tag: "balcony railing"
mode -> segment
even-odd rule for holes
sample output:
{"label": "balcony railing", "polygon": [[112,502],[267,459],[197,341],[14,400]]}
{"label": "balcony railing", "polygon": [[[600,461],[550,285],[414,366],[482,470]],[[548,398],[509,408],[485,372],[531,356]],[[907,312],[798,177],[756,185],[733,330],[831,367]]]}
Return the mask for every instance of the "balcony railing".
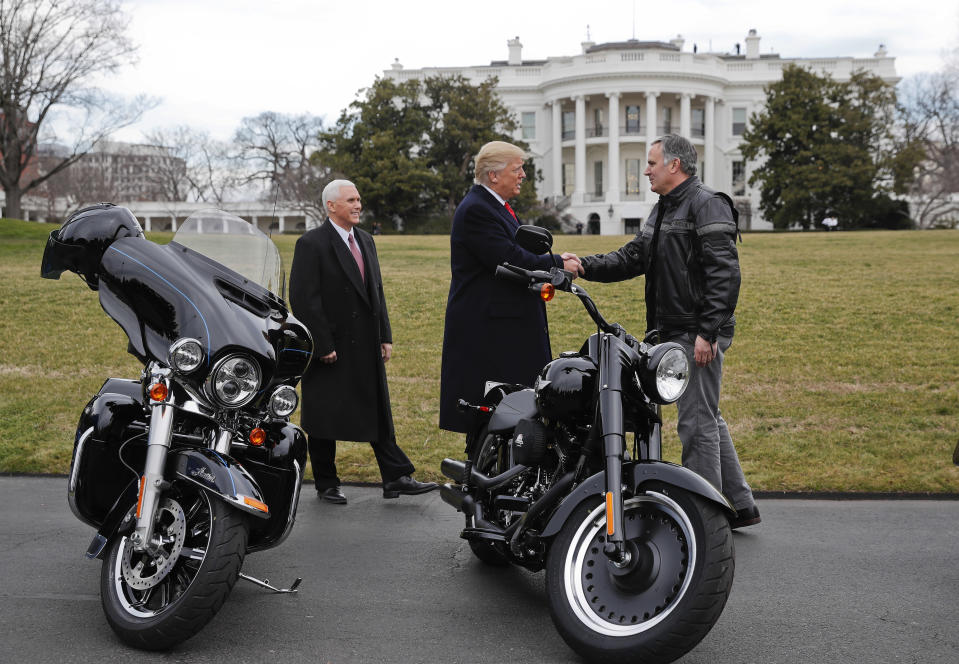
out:
{"label": "balcony railing", "polygon": [[575,138],[575,130],[564,130],[561,132],[562,136],[562,140],[571,140]]}
{"label": "balcony railing", "polygon": [[605,194],[598,192],[596,193],[588,193],[584,194],[584,201],[590,203],[597,202],[601,202],[605,201]]}
{"label": "balcony railing", "polygon": [[642,192],[623,191],[621,194],[621,200],[628,201],[635,201],[642,200]]}
{"label": "balcony railing", "polygon": [[587,138],[600,137],[604,137],[608,135],[608,128],[604,126],[598,126],[594,127],[588,127],[586,130],[586,134]]}
{"label": "balcony railing", "polygon": [[644,135],[645,133],[646,126],[641,124],[635,125],[628,125],[620,127],[620,131],[621,135],[631,136],[640,135]]}

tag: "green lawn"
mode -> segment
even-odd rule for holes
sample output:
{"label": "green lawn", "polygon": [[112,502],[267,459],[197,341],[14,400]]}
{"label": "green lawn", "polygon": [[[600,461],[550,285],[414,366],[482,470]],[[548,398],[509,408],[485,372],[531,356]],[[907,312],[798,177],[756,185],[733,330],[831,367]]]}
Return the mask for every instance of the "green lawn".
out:
{"label": "green lawn", "polygon": [[[950,463],[959,428],[959,231],[749,234],[740,248],[743,277],[735,342],[727,357],[723,407],[750,483],[758,490],[791,490],[959,492],[959,470]],[[0,337],[0,471],[63,473],[68,470],[75,424],[82,406],[107,376],[137,377],[140,365],[127,354],[124,334],[100,309],[96,295],[72,274],[54,282],[38,277],[44,241],[52,226],[2,219],[0,227],[0,297],[12,317],[4,320]],[[448,287],[448,237],[390,235],[377,238],[394,335],[394,358],[388,366],[398,440],[417,466],[419,479],[438,478],[441,458],[462,455],[461,437],[437,429],[440,358],[445,300]],[[639,335],[645,322],[641,279],[626,284],[585,284],[606,316]],[[578,347],[593,328],[577,299],[561,293],[548,306],[554,353]],[[377,481],[378,470],[368,445],[340,445],[339,468],[344,480]],[[589,254],[618,248],[627,237],[556,236],[556,250]],[[666,408],[665,455],[677,462],[680,448],[674,432],[675,409]],[[296,236],[281,236],[276,239],[288,266]],[[156,233],[151,238],[164,243],[171,236]]]}

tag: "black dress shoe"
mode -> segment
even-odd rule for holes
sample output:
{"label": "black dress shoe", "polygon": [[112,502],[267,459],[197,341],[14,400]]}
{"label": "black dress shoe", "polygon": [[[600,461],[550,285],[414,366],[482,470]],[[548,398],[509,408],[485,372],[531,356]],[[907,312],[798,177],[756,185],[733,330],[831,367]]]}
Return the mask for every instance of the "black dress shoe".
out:
{"label": "black dress shoe", "polygon": [[730,519],[730,528],[735,529],[749,526],[757,524],[761,522],[761,518],[757,507],[754,505],[751,507],[737,510],[737,515]]}
{"label": "black dress shoe", "polygon": [[318,497],[327,502],[335,504],[347,504],[347,498],[339,486],[336,487],[332,487],[325,490],[317,490]]}
{"label": "black dress shoe", "polygon": [[409,495],[415,495],[425,493],[438,488],[438,485],[434,482],[420,482],[415,480],[409,475],[405,475],[383,484],[383,497],[388,499],[393,498],[397,498],[400,494]]}

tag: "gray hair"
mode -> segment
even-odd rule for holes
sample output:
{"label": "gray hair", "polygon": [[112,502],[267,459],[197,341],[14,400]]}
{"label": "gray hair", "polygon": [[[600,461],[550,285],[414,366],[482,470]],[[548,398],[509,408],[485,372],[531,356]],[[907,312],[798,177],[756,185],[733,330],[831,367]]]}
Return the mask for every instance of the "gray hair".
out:
{"label": "gray hair", "polygon": [[340,189],[345,186],[353,186],[355,189],[355,184],[348,180],[342,179],[336,179],[327,184],[322,193],[322,201],[324,212],[328,212],[328,208],[327,205],[328,201],[338,199],[340,194]]}
{"label": "gray hair", "polygon": [[689,176],[696,176],[698,155],[695,148],[689,140],[682,136],[675,134],[666,134],[653,142],[653,146],[658,143],[662,145],[664,165],[669,163],[674,159],[680,159],[680,168],[683,173]]}
{"label": "gray hair", "polygon": [[527,155],[523,149],[513,144],[502,141],[493,141],[483,145],[475,158],[475,172],[474,183],[490,185],[489,172],[498,172],[506,168],[511,161],[517,158],[526,159]]}

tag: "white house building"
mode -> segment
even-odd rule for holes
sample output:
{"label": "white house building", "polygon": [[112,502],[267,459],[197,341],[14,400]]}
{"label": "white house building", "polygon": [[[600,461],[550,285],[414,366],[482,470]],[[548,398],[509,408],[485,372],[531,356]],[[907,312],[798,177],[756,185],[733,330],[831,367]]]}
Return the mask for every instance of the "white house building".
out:
{"label": "white house building", "polygon": [[497,76],[500,96],[521,122],[516,137],[527,142],[543,180],[537,190],[593,233],[613,234],[636,233],[656,199],[643,175],[648,145],[660,135],[674,131],[691,139],[699,154],[698,173],[706,184],[731,194],[740,208],[740,228],[759,230],[773,227],[759,216],[759,193],[747,184],[752,165],[745,162],[738,146],[751,114],[762,107],[765,97],[763,86],[781,79],[783,66],[793,64],[831,75],[835,80],[847,80],[854,71],[864,69],[895,85],[898,80],[893,59],[881,44],[873,57],[785,58],[773,53],[761,53],[759,34],[750,29],[743,49],[737,44],[735,53],[702,53],[695,45],[687,49],[681,35],[667,42],[629,41],[599,44],[584,41],[581,54],[524,61],[519,37],[508,41],[508,59],[484,66],[405,69],[397,60],[383,76],[399,81],[434,76],[460,75],[476,83]]}

